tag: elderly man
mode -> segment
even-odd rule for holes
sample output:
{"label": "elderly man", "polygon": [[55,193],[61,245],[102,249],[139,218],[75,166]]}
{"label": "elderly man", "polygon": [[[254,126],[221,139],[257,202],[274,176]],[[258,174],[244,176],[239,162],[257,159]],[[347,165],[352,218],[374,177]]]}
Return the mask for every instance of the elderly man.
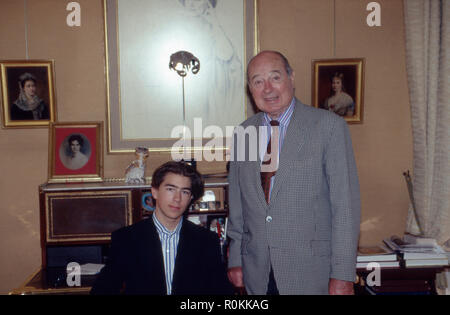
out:
{"label": "elderly man", "polygon": [[[279,52],[263,51],[251,60],[248,67],[248,85],[254,101],[261,112],[248,119],[239,127],[247,132],[235,132],[232,158],[229,176],[229,198],[230,208],[228,234],[231,238],[228,277],[236,287],[245,285],[248,294],[353,294],[360,215],[359,186],[350,135],[345,121],[336,114],[304,105],[294,97],[294,74],[286,58]],[[258,154],[252,160],[252,139],[247,142],[250,128],[256,129]]]}

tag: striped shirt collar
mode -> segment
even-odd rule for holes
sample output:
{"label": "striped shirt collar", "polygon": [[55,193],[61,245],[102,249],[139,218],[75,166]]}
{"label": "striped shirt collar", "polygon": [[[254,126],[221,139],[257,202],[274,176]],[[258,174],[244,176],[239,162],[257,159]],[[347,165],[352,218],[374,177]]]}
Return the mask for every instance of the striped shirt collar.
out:
{"label": "striped shirt collar", "polygon": [[165,273],[165,278],[167,294],[170,295],[172,294],[172,288],[173,276],[175,268],[178,244],[180,239],[180,231],[183,223],[183,219],[182,217],[174,231],[169,231],[157,218],[154,212],[152,217],[161,242],[161,248],[163,256],[164,269]]}
{"label": "striped shirt collar", "polygon": [[182,226],[183,220],[183,216],[180,220],[176,228],[172,231],[168,230],[157,218],[154,212],[152,216],[155,226],[159,235],[162,235],[171,236],[175,234],[179,234]]}
{"label": "striped shirt collar", "polygon": [[[289,124],[291,118],[295,107],[295,98],[293,98],[288,108],[279,116],[277,120],[279,121],[280,125],[280,126],[285,127]],[[264,124],[268,126],[270,126],[270,121],[274,120],[266,113],[264,113]]]}

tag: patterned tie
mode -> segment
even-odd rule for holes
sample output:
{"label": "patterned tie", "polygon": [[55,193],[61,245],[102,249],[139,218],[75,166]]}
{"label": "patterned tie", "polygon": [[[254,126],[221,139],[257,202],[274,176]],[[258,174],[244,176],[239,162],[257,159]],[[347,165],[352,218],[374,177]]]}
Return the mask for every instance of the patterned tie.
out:
{"label": "patterned tie", "polygon": [[[261,182],[267,204],[270,202],[270,189],[271,179],[276,173],[278,166],[278,155],[279,143],[278,145],[279,137],[279,121],[273,119],[270,123],[272,127],[272,135],[269,141],[267,148],[261,167]],[[272,154],[272,138],[273,140],[273,145],[274,151]]]}

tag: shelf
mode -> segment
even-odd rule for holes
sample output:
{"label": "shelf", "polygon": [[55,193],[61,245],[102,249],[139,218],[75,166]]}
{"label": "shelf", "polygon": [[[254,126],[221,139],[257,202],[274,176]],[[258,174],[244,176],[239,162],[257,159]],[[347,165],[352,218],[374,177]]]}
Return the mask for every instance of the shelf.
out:
{"label": "shelf", "polygon": [[221,209],[219,210],[199,210],[191,211],[187,212],[187,215],[194,215],[211,214],[227,214],[228,212],[227,210]]}

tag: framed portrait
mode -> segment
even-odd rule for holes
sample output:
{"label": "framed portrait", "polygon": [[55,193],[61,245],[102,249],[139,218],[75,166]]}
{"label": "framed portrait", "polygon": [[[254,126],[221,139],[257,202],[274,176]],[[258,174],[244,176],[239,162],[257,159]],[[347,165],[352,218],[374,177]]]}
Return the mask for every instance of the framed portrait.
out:
{"label": "framed portrait", "polygon": [[144,191],[141,196],[141,201],[142,215],[143,217],[147,217],[151,215],[155,209],[155,203],[150,190],[146,191]]}
{"label": "framed portrait", "polygon": [[[181,145],[191,152],[209,148],[213,150],[225,150],[228,145],[226,138],[231,137],[233,128],[246,119],[247,108],[251,108],[245,89],[246,62],[257,50],[256,13],[256,0],[104,0],[105,34],[107,67],[108,119],[108,153],[132,152],[136,146],[148,147],[149,151],[170,152],[175,145],[181,143],[179,139],[189,139]],[[180,52],[187,52],[199,62],[199,71],[195,74],[190,70],[184,78],[169,67],[173,55],[178,56]],[[191,58],[182,61],[186,66],[191,63]]]}
{"label": "framed portrait", "polygon": [[363,113],[364,71],[364,59],[337,59],[313,60],[312,65],[312,103],[314,107],[320,108],[331,111],[342,117],[349,123],[362,123],[363,119]]}
{"label": "framed portrait", "polygon": [[0,61],[1,94],[2,114],[2,124],[3,128],[16,128],[47,127],[52,122],[56,121],[56,108],[54,82],[54,62],[51,60],[29,60],[25,61],[18,60],[14,61]]}
{"label": "framed portrait", "polygon": [[71,122],[67,123],[51,123],[49,135],[49,175],[48,182],[95,182],[102,181],[103,175],[103,149],[102,145],[103,133],[103,122]]}

